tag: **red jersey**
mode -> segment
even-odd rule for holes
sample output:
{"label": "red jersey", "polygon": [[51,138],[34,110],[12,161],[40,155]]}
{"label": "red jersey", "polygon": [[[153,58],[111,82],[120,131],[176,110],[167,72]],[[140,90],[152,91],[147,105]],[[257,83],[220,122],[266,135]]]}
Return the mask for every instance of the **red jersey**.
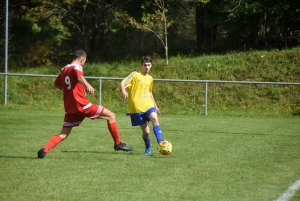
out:
{"label": "red jersey", "polygon": [[63,90],[64,104],[65,111],[67,114],[72,113],[81,112],[85,109],[89,108],[92,104],[87,100],[84,86],[78,81],[78,77],[83,75],[83,70],[81,65],[75,64],[69,64],[63,68],[58,76],[55,81],[55,85],[57,85],[62,86]]}

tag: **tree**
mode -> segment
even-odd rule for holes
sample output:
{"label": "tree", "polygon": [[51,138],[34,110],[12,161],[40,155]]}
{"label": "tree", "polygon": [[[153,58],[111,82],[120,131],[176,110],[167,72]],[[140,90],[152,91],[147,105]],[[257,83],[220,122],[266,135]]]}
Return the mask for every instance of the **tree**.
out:
{"label": "tree", "polygon": [[49,18],[55,19],[58,24],[63,24],[63,27],[67,29],[71,37],[69,40],[76,48],[80,48],[85,50],[89,54],[98,53],[102,51],[105,51],[103,47],[105,42],[104,38],[107,24],[107,18],[109,14],[111,9],[117,6],[130,2],[131,0],[124,1],[120,0],[85,0],[87,1],[75,0],[62,1],[56,0],[35,0],[31,2],[35,6],[28,7],[24,7],[29,15],[33,18],[39,21]]}
{"label": "tree", "polygon": [[114,13],[119,17],[120,17],[126,21],[128,25],[132,26],[143,31],[152,32],[160,41],[164,47],[165,51],[165,57],[166,65],[168,65],[168,28],[172,25],[174,21],[172,19],[168,19],[167,12],[168,14],[168,9],[172,8],[172,6],[179,0],[154,0],[141,4],[141,8],[142,14],[141,18],[136,18],[132,16],[126,11],[120,10],[122,11],[115,10]]}
{"label": "tree", "polygon": [[257,49],[260,48],[282,48],[299,44],[300,40],[300,30],[299,26],[300,12],[300,2],[291,0],[276,0],[272,1],[266,0],[257,1],[249,0],[212,0],[205,5],[201,3],[197,5],[197,35],[198,47],[210,47],[211,51],[217,48],[224,50],[231,49],[236,50],[241,49],[245,50],[246,47]]}
{"label": "tree", "polygon": [[204,3],[199,0],[196,4],[196,26],[197,44],[198,50],[214,51],[216,46],[221,45],[217,43],[223,38],[227,37],[228,31],[226,28],[226,22],[231,22],[229,15],[230,15],[238,9],[239,9],[242,0],[211,0]]}
{"label": "tree", "polygon": [[0,46],[4,48],[1,48],[0,53],[0,64],[2,67],[1,66],[0,71],[4,71],[5,64],[4,66],[5,60],[5,29],[6,12],[6,8],[5,3],[4,5],[0,7],[0,26],[2,31],[0,33]]}

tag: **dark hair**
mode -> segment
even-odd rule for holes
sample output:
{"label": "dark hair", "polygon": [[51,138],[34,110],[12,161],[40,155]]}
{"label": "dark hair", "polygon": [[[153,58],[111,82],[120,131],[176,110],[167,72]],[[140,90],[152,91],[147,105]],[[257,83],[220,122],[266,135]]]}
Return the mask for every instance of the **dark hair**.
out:
{"label": "dark hair", "polygon": [[151,60],[150,56],[143,56],[141,59],[141,64],[146,63],[152,63],[152,58]]}
{"label": "dark hair", "polygon": [[87,57],[86,53],[82,50],[76,50],[73,54],[73,60],[75,60],[81,57],[87,58],[85,57]]}

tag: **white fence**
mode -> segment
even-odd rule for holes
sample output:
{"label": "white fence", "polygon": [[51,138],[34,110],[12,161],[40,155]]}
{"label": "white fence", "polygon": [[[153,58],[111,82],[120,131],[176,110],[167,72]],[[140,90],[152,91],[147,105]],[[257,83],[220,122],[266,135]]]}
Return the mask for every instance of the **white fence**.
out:
{"label": "white fence", "polygon": [[[278,85],[300,85],[300,83],[282,82],[266,82],[246,81],[232,81],[212,80],[190,80],[170,79],[154,79],[154,81],[169,82],[181,82],[200,83],[204,83],[204,92],[204,115],[207,115],[208,103],[208,98],[207,100],[208,94],[208,84],[211,83],[220,83],[241,84],[257,84]],[[102,88],[102,80],[121,80],[124,78],[104,77],[95,77],[85,76],[86,79],[92,79],[99,80],[99,85],[98,92],[99,90],[98,102],[101,106]],[[0,73],[0,75],[4,75],[7,80],[7,76],[17,76],[38,77],[43,77],[56,78],[57,76],[58,75],[53,75],[33,74],[27,74],[7,73]],[[7,104],[7,85],[8,85],[5,81],[4,86],[5,90],[4,91],[4,104]]]}

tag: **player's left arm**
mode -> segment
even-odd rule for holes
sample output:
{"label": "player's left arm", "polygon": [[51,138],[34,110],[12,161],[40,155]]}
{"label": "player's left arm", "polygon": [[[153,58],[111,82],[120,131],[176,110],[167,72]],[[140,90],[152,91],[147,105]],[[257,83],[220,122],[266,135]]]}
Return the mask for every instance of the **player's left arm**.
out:
{"label": "player's left arm", "polygon": [[150,96],[154,104],[154,106],[158,114],[160,114],[160,112],[159,108],[158,108],[153,95],[151,91],[150,94]]}
{"label": "player's left arm", "polygon": [[95,90],[87,81],[84,77],[85,76],[78,76],[77,78],[78,80],[85,88],[89,93],[94,94]]}
{"label": "player's left arm", "polygon": [[61,74],[59,74],[54,83],[54,86],[58,89],[62,91],[63,89],[63,87],[61,83]]}
{"label": "player's left arm", "polygon": [[62,91],[63,89],[64,88],[60,85],[54,84],[54,86],[58,89]]}

